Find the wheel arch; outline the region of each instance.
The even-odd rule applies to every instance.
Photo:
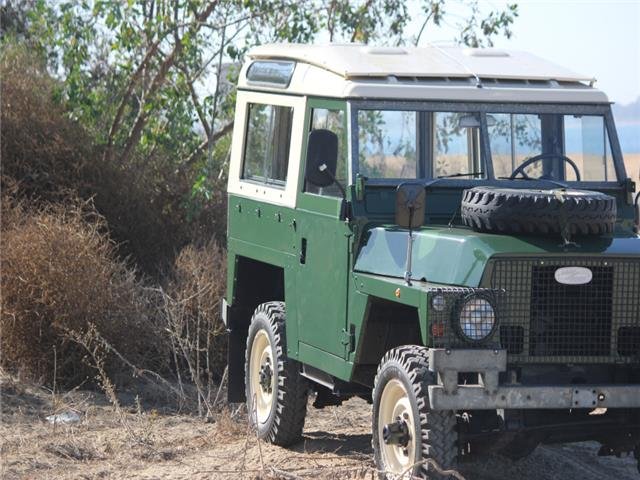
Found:
[[[246,339],[251,318],[258,305],[271,301],[285,301],[284,271],[282,267],[244,256],[234,255],[229,261],[230,272],[228,292],[231,298],[227,312],[228,348],[228,402],[242,402],[246,401],[244,371]]]
[[[420,316],[417,307],[399,303],[379,297],[369,296],[357,345],[353,371],[352,380],[372,388],[376,371],[381,360],[389,350],[404,345],[423,345]]]

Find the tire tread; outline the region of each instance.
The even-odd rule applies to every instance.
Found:
[[[421,434],[422,458],[432,460],[441,468],[446,470],[455,467],[457,461],[458,449],[457,419],[454,411],[434,411],[430,409],[428,393],[428,386],[434,384],[436,380],[435,375],[429,368],[428,348],[417,345],[405,345],[390,350],[385,354],[380,362],[374,383],[374,393],[379,386],[380,373],[389,365],[394,364],[400,366],[406,373],[410,380],[416,400],[419,414]],[[428,462],[421,464],[417,475],[422,478],[433,478],[434,472],[432,465]],[[373,434],[376,435],[375,424]]]
[[[251,320],[252,327],[256,318],[261,315],[266,315],[274,340],[274,349],[276,353],[277,375],[278,380],[275,411],[273,420],[268,429],[261,437],[273,444],[281,446],[288,446],[297,442],[301,439],[305,421],[308,396],[308,385],[306,380],[301,376],[298,363],[286,357],[286,341],[285,326],[286,314],[285,303],[280,301],[273,301],[258,305]],[[250,393],[248,381],[249,363],[252,335],[247,336],[247,353],[245,361],[245,369],[247,381],[247,393],[248,405],[250,405]]]
[[[561,235],[565,234],[585,236],[590,235],[605,235],[613,232],[617,214],[616,202],[613,197],[598,192],[580,191],[580,196],[574,195],[562,200],[557,196],[546,191],[523,189],[518,191],[497,189],[489,187],[474,187],[463,192],[461,210],[463,224],[481,232],[543,235],[554,234]]]

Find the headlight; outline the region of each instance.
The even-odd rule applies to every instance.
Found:
[[[466,299],[459,310],[459,323],[460,331],[464,337],[472,341],[480,341],[490,336],[494,329],[496,322],[494,309],[490,302],[486,299],[478,296],[471,296]]]

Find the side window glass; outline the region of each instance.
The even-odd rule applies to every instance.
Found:
[[[292,123],[293,109],[289,107],[260,104],[249,104],[244,161],[242,178],[281,187],[285,185],[287,174]]]
[[[314,108],[311,113],[311,120],[310,131],[318,129],[325,129],[334,132],[338,138],[338,157],[336,173],[336,180],[344,186],[347,182],[347,170],[346,151],[344,143],[345,139],[345,130],[344,123],[345,115],[343,110],[332,110],[320,108]],[[305,182],[305,191],[312,193],[328,196],[341,197],[341,192],[335,184],[324,188],[315,186]]]

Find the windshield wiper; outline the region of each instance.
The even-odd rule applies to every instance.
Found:
[[[513,178],[509,177],[498,177],[498,179],[505,180],[526,180],[535,182],[538,181],[545,181],[553,184],[562,188],[568,188],[568,185],[564,183],[550,179],[542,178],[531,178],[517,177]]]
[[[452,178],[456,177],[473,176],[484,175],[484,172],[471,172],[463,173],[459,172],[461,173],[457,173],[446,175],[438,176],[438,178]]]

